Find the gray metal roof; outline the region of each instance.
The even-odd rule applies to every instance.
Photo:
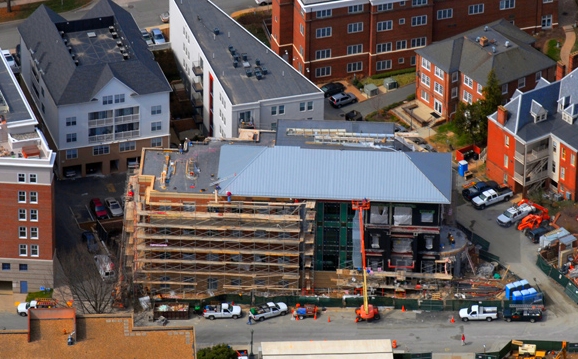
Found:
[[[39,66],[44,72],[44,78],[47,88],[57,105],[62,105],[89,102],[98,91],[113,78],[117,78],[139,95],[161,92],[170,92],[171,88],[144,40],[131,14],[110,0],[100,0],[81,20],[68,21],[42,4],[33,14],[18,27],[20,33],[26,45],[34,51],[33,57],[39,61]],[[129,59],[124,61],[115,41],[107,28],[114,25],[120,37],[123,37],[123,45],[129,54]],[[77,67],[67,47],[71,45],[72,51],[80,62]],[[69,43],[64,43],[60,31],[63,31]],[[94,32],[96,37],[88,36],[88,32]]]
[[[229,192],[241,196],[299,198],[327,200],[346,200],[366,198],[372,201],[389,201],[405,203],[434,203],[449,204],[451,200],[451,153],[435,153],[329,150],[312,149],[288,146],[265,147],[260,151],[237,145],[226,145],[221,148],[219,167],[219,176],[227,179],[220,183],[221,195]],[[252,152],[247,157],[246,151]]]
[[[214,4],[207,0],[189,0],[185,1],[173,1],[181,12],[211,66],[233,104],[251,103],[266,99],[273,99],[320,92],[322,91],[284,60],[278,56],[259,40],[253,36]],[[228,49],[232,45],[238,53],[246,53],[248,62],[254,67],[256,58],[267,68],[268,72],[262,80],[257,80],[255,76],[247,77],[241,63],[237,68],[233,67],[233,59]],[[219,36],[214,34],[214,28],[219,28]]]
[[[25,98],[20,94],[16,80],[13,77],[12,69],[7,65],[3,57],[0,61],[0,92],[5,101],[9,109],[7,112],[3,112],[2,108],[5,107],[0,98],[0,114],[8,123],[21,121],[24,120],[35,120],[33,114],[29,112],[25,102]]]
[[[446,72],[450,73],[458,70],[482,85],[486,83],[488,74],[493,68],[500,83],[507,83],[548,68],[555,66],[555,62],[531,46],[535,39],[506,20],[502,19],[432,44],[416,51],[421,56],[425,58]],[[488,37],[489,45],[481,46],[478,41],[483,36]]]

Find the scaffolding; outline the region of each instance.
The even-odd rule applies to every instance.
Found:
[[[195,298],[234,293],[238,294],[249,293],[295,294],[302,290],[311,290],[313,286],[313,266],[315,201],[226,201],[210,194],[157,193],[148,186],[152,182],[144,176],[133,176],[134,201],[128,201],[126,208],[133,213],[126,216],[126,231],[129,236],[125,252],[127,266],[131,266],[133,284],[144,288],[147,293],[176,298]]]

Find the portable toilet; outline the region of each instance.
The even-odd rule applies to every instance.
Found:
[[[514,291],[512,297],[512,301],[515,303],[522,303],[523,301],[523,297],[521,292],[519,291]]]
[[[464,177],[466,172],[468,171],[468,162],[464,160],[462,160],[458,162],[458,172],[460,176]]]
[[[520,281],[519,281],[522,288],[523,289],[527,289],[531,287],[529,284],[530,283],[526,280],[524,279]]]
[[[523,289],[522,286],[521,282],[519,281],[517,281],[512,283],[514,287],[513,291],[519,291]]]
[[[507,283],[505,287],[505,295],[507,300],[509,300],[512,298],[512,294],[515,288],[513,283]]]
[[[528,289],[524,289],[520,291],[523,299],[523,303],[530,303],[532,302],[531,295]]]
[[[528,301],[531,303],[535,301],[538,295],[537,291],[535,288],[531,287],[527,289],[528,292],[527,297],[528,295]]]

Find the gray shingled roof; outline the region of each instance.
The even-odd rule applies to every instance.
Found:
[[[225,13],[211,2],[206,0],[174,1],[188,24],[194,36],[223,87],[233,104],[252,103],[266,99],[271,99],[295,96],[310,93],[318,93],[322,91],[284,60],[278,56],[260,41],[254,37]],[[247,53],[249,64],[254,65],[257,57],[269,72],[262,80],[258,80],[253,76],[249,78],[245,75],[245,71],[241,65],[237,68],[233,68],[233,61],[228,49],[229,45],[233,46],[239,53]],[[215,36],[213,30],[219,28],[220,34]]]
[[[18,27],[20,33],[26,45],[34,51],[34,57],[39,60],[40,68],[45,72],[44,77],[47,88],[57,105],[64,105],[89,102],[98,91],[113,78],[117,78],[139,95],[172,91],[158,64],[154,60],[131,14],[110,0],[100,0],[81,20],[68,21],[42,4],[33,14]],[[76,66],[58,31],[63,31],[72,37],[77,29],[82,29],[85,33],[87,27],[102,28],[108,29],[108,25],[98,25],[111,22],[115,24],[126,39],[131,56],[129,60],[123,61],[121,56],[118,61],[109,62],[97,61]],[[71,38],[70,43],[75,39]]]
[[[488,74],[493,68],[500,83],[507,83],[548,68],[555,66],[555,62],[531,46],[535,39],[506,20],[502,19],[432,44],[416,51],[421,56],[425,58],[449,74],[458,70],[482,85],[486,83]],[[476,40],[485,35],[490,43],[486,46],[482,47]],[[505,47],[507,41],[509,46]]]
[[[219,164],[219,177],[224,178],[231,177],[220,183],[220,194],[228,192],[242,196],[301,198],[329,200],[337,200],[367,198],[372,201],[388,201],[406,203],[436,203],[447,204],[451,203],[451,153],[387,152],[309,149],[291,146],[282,146],[258,148],[239,145],[224,145],[221,149]]]

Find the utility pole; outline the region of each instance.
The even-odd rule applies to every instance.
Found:
[[[251,329],[251,335],[250,350],[249,359],[254,359],[253,348],[253,337],[254,331],[255,330]]]

